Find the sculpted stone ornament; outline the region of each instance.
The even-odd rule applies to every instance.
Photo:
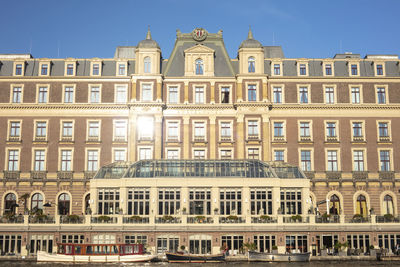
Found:
[[[193,30],[192,35],[193,39],[197,41],[202,41],[206,39],[207,35],[208,34],[206,30],[202,28],[197,28]]]

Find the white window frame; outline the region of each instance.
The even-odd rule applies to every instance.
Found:
[[[327,123],[335,123],[335,129],[336,137],[336,141],[339,141],[340,139],[339,122],[339,120],[324,120],[324,130],[325,142],[328,142],[328,138],[331,137],[335,137],[333,136],[328,136],[327,133]]]
[[[23,103],[24,89],[24,84],[11,84],[10,87],[10,103],[13,104],[19,104]],[[14,102],[14,88],[20,88],[21,90],[19,102]]]
[[[126,84],[116,84],[114,90],[114,103],[119,104],[126,104],[128,101],[128,85]],[[124,101],[119,101],[118,96],[120,91],[119,88],[124,88],[125,93],[126,97]]]
[[[298,61],[296,62],[297,66],[297,72],[298,76],[305,77],[309,76],[309,63],[306,61]],[[305,69],[306,73],[305,74],[301,74],[300,70],[301,65],[305,65]]]
[[[196,104],[206,104],[207,100],[207,94],[206,89],[207,89],[205,85],[198,85],[194,84],[193,87],[193,103]],[[196,89],[198,88],[202,88],[203,90],[203,98],[202,102],[198,102],[197,100],[197,96],[196,91],[197,91]]]
[[[177,152],[177,157],[176,159],[180,159],[181,157],[180,158],[181,154],[181,149],[178,147],[169,147],[165,149],[165,154],[167,159],[174,159],[176,158],[170,158],[169,156],[169,152],[172,151]]]
[[[304,139],[311,141],[313,140],[313,121],[311,120],[298,120],[297,125],[298,123],[298,141],[300,142],[305,141]],[[309,136],[302,136],[301,133],[301,123],[308,123],[309,125]]]
[[[230,159],[234,159],[235,158],[234,155],[234,148],[232,147],[221,147],[219,148],[218,149],[218,157],[219,159],[223,159],[222,156],[222,151],[230,151],[231,155]]]
[[[203,143],[203,141],[207,141],[207,131],[208,133],[207,125],[207,121],[205,120],[193,120],[192,123],[192,139],[193,141],[197,141],[201,140]],[[203,127],[204,125],[202,132],[203,130],[204,134],[203,136],[196,136],[196,124],[203,124]]]
[[[63,84],[62,87],[63,87],[62,98],[62,103],[67,104],[73,104],[75,103],[76,91],[76,85],[74,84]],[[66,100],[65,98],[66,94],[66,90],[67,88],[71,88],[73,89],[72,94],[73,95],[72,98],[72,102],[65,102]]]
[[[348,66],[349,76],[352,77],[359,77],[360,75],[360,66],[359,61],[348,61]],[[357,75],[353,75],[352,72],[352,65],[356,65],[357,67]]]
[[[272,98],[271,101],[275,104],[281,104],[285,103],[285,85],[283,84],[272,84],[271,87],[271,94]],[[281,88],[281,102],[275,102],[275,88]]]
[[[14,171],[16,172],[20,171],[21,157],[21,148],[19,147],[7,147],[5,150],[6,153],[5,160],[4,170],[10,171]],[[18,151],[18,159],[16,165],[17,168],[12,170],[9,169],[9,163],[10,151]]]
[[[366,123],[365,120],[350,120],[351,138],[352,141],[359,141],[361,140],[356,140],[357,138],[360,139],[362,136],[362,140],[365,141],[366,141],[366,137],[365,126]],[[354,123],[361,123],[361,136],[354,136],[353,122]]]
[[[180,102],[180,84],[168,84],[167,87],[167,102],[171,104],[179,104]],[[170,95],[170,88],[176,88],[177,90],[177,101],[175,102],[171,102]]]
[[[391,120],[377,120],[376,123],[377,134],[378,142],[382,142],[380,140],[381,138],[387,140],[389,142],[391,142],[392,138],[391,127]],[[383,136],[381,137],[380,134],[379,123],[387,123],[388,129],[388,134],[387,138],[383,137]]]
[[[116,76],[127,76],[128,69],[128,65],[127,61],[117,61],[116,64]],[[122,74],[120,74],[120,65],[123,65],[124,67],[125,72]]]
[[[66,138],[70,138],[66,136],[64,136],[64,123],[66,123],[71,122],[72,124],[72,129],[71,140],[69,141],[73,141],[74,139],[75,120],[71,120],[65,119],[67,120],[61,120],[60,123],[60,139],[61,141]]]
[[[378,148],[378,171],[381,172],[381,161],[380,152],[383,151],[389,151],[389,161],[390,167],[388,171],[394,171],[394,163],[393,152],[393,148],[389,147],[385,148]]]
[[[246,119],[245,117],[246,134],[246,140],[250,139],[249,138],[249,136],[251,136],[258,139],[260,138],[262,129],[261,118],[255,117],[247,117]],[[257,123],[257,134],[251,135],[249,135],[249,121],[256,121]]]
[[[41,104],[45,104],[49,103],[50,88],[50,84],[37,84],[36,87],[36,93],[37,91],[36,98],[36,103]],[[47,89],[46,98],[44,102],[40,102],[41,98],[41,88],[45,88]]]
[[[376,104],[381,105],[385,105],[389,104],[389,94],[388,85],[374,85],[375,90],[375,94]],[[378,92],[378,88],[384,88],[385,90],[385,103],[379,103]]]
[[[50,74],[51,62],[47,61],[41,61],[43,62],[39,62],[38,75],[39,76],[46,77],[50,76]],[[42,69],[44,65],[47,65],[47,74],[42,74]]]
[[[258,155],[258,159],[261,160],[263,159],[262,148],[262,146],[247,146],[246,149],[246,158],[249,159],[250,159],[249,156],[249,149],[258,149],[259,154]]]
[[[154,82],[140,82],[140,97],[141,101],[146,102],[150,102],[154,101]],[[149,99],[148,99],[144,97],[148,95],[145,95],[144,92],[144,88],[147,87],[148,85],[148,89],[147,88],[146,91],[148,90],[149,93]]]
[[[233,103],[232,101],[232,97],[233,93],[232,86],[231,84],[220,84],[218,85],[219,99],[219,103],[224,104],[228,104]],[[229,88],[229,102],[227,103],[222,103],[222,89],[224,88]]]
[[[175,141],[179,142],[180,140],[181,120],[167,120],[166,123],[167,127],[166,128],[166,140],[169,141]],[[173,136],[170,136],[170,131],[169,133],[170,126],[171,124],[175,124],[176,122],[177,129],[177,133],[176,138],[173,138]]]
[[[90,142],[91,141],[97,142],[97,141],[101,140],[101,120],[96,120],[88,119],[87,122],[86,140]],[[91,126],[90,128],[91,123],[97,123],[98,125],[98,135],[96,136],[91,136],[90,133]]]
[[[297,84],[297,99],[298,99],[297,103],[299,104],[306,105],[311,103],[311,85],[309,84]],[[307,88],[307,102],[302,103],[301,101],[300,94],[300,88]]]
[[[114,147],[112,148],[113,162],[128,161],[127,160],[127,148],[125,147]],[[116,159],[117,153],[116,155],[117,151],[120,152],[122,152],[124,155],[124,160],[119,160],[117,161]]]
[[[64,76],[76,76],[76,61],[67,60],[66,62],[65,60],[64,71]],[[68,74],[68,64],[72,64],[72,74]]]
[[[34,135],[33,135],[35,140],[46,141],[48,140],[49,126],[49,122],[48,120],[44,120],[38,119],[39,120],[34,120]],[[44,122],[46,126],[45,129],[45,136],[38,136],[37,133],[37,129],[38,123],[41,123]]]
[[[363,88],[362,84],[351,84],[347,85],[349,86],[349,100],[350,104],[359,105],[357,104],[362,104],[363,102]],[[353,99],[352,88],[359,88],[359,98],[360,102],[358,103],[353,103]]]
[[[376,77],[382,77],[386,76],[385,62],[383,61],[376,61],[373,63],[374,67],[374,73]],[[378,72],[378,65],[382,65],[382,74],[379,75]]]
[[[222,141],[232,141],[233,137],[233,121],[231,120],[220,120],[218,121],[219,135],[219,140]],[[229,124],[230,132],[230,136],[223,136],[222,133],[222,125],[223,123],[227,123]]]
[[[21,141],[22,135],[22,120],[17,120],[11,119],[9,120],[8,121],[7,138],[7,140],[20,141]],[[14,121],[15,122],[19,123],[19,136],[11,136],[11,125]]]
[[[327,171],[340,172],[341,170],[341,156],[340,149],[338,148],[325,148],[325,170]],[[337,170],[328,170],[328,151],[336,151],[336,152]]]
[[[98,104],[102,102],[102,85],[100,84],[89,84],[88,89],[88,102],[91,103]],[[92,101],[92,89],[94,88],[98,88],[98,102]]]
[[[151,154],[150,158],[145,157],[147,158],[145,159],[153,159],[154,157],[154,151],[153,146],[138,146],[137,149],[137,156],[138,160],[144,160],[141,157],[141,153],[142,149],[146,149],[146,151],[150,151],[150,156]]]
[[[202,148],[197,147],[193,147],[192,150],[192,159],[196,159],[195,158],[196,151],[202,151],[204,154],[204,159],[205,159],[209,158],[207,157],[208,153],[207,148],[200,147]]]
[[[113,120],[113,141],[116,142],[127,142],[128,134],[128,121],[124,119],[117,119]],[[119,125],[123,125],[124,126],[120,128],[123,130],[124,130],[124,135],[122,136],[117,135],[118,129],[120,129]]]
[[[271,120],[271,135],[274,141],[286,141],[286,121],[284,120]],[[275,136],[275,123],[282,123],[282,136]]]
[[[31,164],[32,164],[31,170],[34,171],[43,172],[47,170],[47,148],[43,147],[44,148],[38,148],[34,147],[36,148],[32,148],[32,160]],[[43,164],[42,168],[36,169],[36,165],[37,161],[36,160],[36,152],[38,152],[39,151],[44,152],[44,155]]]
[[[93,76],[98,77],[102,75],[102,61],[100,60],[93,60],[95,61],[91,61],[90,70],[90,76]],[[94,69],[95,65],[98,65],[98,73],[96,74],[94,73]]]
[[[324,99],[324,103],[328,105],[336,104],[337,102],[337,86],[335,84],[332,84],[328,85],[323,85],[323,91]],[[327,95],[327,91],[326,93],[327,88],[333,88],[333,102],[328,102]]]
[[[271,76],[283,76],[283,66],[282,61],[271,61]],[[280,74],[275,74],[274,70],[274,66],[277,65],[281,66],[280,67]]]
[[[74,169],[74,148],[72,147],[59,147],[59,163],[58,170],[62,171],[63,172],[72,172]],[[71,151],[70,169],[71,170],[62,170],[62,151]]]
[[[368,170],[367,161],[367,149],[364,147],[353,147],[351,148],[352,156],[352,171],[360,171],[364,172]],[[355,151],[362,151],[363,153],[363,170],[355,170]]]
[[[275,147],[277,148],[273,148],[272,151],[272,160],[275,161],[276,161],[275,157],[275,153],[278,151],[283,151],[283,162],[287,162],[287,149],[283,147]]]
[[[100,168],[100,164],[101,150],[100,148],[85,148],[85,171],[88,172],[95,172]],[[91,169],[94,167],[89,168],[89,152],[95,152],[97,153],[97,157],[96,164],[95,162],[97,168],[95,169]],[[94,162],[96,161],[90,160]]]
[[[323,76],[327,77],[331,77],[334,76],[334,62],[332,61],[324,61],[323,64]],[[331,74],[329,75],[326,74],[326,67],[327,65],[331,65]]]
[[[314,171],[314,148],[312,147],[299,147],[298,150],[298,158],[299,166],[302,170],[306,172],[310,172]],[[301,152],[304,151],[310,151],[310,170],[303,170],[302,167],[302,163]]]

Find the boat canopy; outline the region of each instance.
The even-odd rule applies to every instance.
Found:
[[[281,162],[264,162],[257,160],[142,160],[135,162],[117,162],[101,167],[94,177],[96,179],[140,178],[177,177],[175,178],[206,177],[223,177],[227,178],[231,177],[244,178],[306,178],[302,171],[296,166]]]

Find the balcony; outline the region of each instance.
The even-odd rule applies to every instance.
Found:
[[[30,178],[33,179],[46,179],[47,175],[47,171],[31,171],[30,174]]]
[[[214,221],[212,217],[208,217],[200,215],[196,216],[192,216],[187,218],[187,223],[194,224],[194,223],[203,224],[210,224],[214,223]]]
[[[180,224],[182,221],[180,217],[174,217],[170,215],[165,215],[161,217],[156,217],[155,222],[157,224]]]
[[[71,171],[61,171],[57,172],[57,178],[60,179],[72,179],[73,177],[73,172]]]
[[[392,181],[394,180],[395,176],[395,172],[393,171],[379,171],[379,178],[383,180]]]
[[[252,216],[254,217],[251,218],[251,223],[265,224],[266,223],[277,223],[277,218],[272,217],[267,215],[261,215],[257,217]]]
[[[316,178],[315,177],[315,172],[311,171],[303,171],[303,172],[307,178],[312,179]]]
[[[92,216],[91,219],[91,223],[94,224],[116,224],[118,222],[118,218],[116,217],[112,217],[105,215],[101,215],[99,216]]]
[[[360,181],[364,181],[368,179],[368,172],[366,171],[353,171],[352,174],[353,179],[356,180]]]
[[[376,216],[376,222],[379,223],[399,223],[400,221],[400,216],[398,216],[396,217],[391,214],[384,214],[386,215]]]
[[[329,180],[340,180],[342,176],[342,173],[339,171],[326,171],[326,178]]]
[[[273,138],[273,142],[286,142],[285,137],[283,136],[274,136]]]
[[[311,136],[300,136],[300,142],[312,142]]]
[[[46,136],[37,136],[34,138],[34,142],[47,142]]]
[[[62,136],[60,140],[60,142],[73,142],[73,137],[71,136]]]
[[[326,138],[326,142],[331,143],[337,143],[338,141],[338,137],[336,136],[327,136]]]
[[[20,177],[20,171],[3,171],[4,178],[7,179],[19,179]]]
[[[245,218],[238,216],[234,215],[231,215],[227,216],[220,216],[219,219],[219,223],[225,224],[240,223],[245,223]]]
[[[136,215],[132,215],[134,216],[127,217],[123,217],[123,223],[130,224],[148,224],[149,222],[149,217],[144,217]]]
[[[220,142],[231,142],[232,141],[232,137],[230,136],[221,136],[220,138]]]
[[[9,215],[4,215],[0,217],[0,224],[23,224],[24,222],[24,216],[22,215],[17,215],[7,214]]]
[[[259,135],[257,134],[249,134],[248,136],[248,140],[259,140]]]
[[[379,136],[379,137],[378,141],[381,142],[391,142],[390,136]]]
[[[284,216],[283,218],[283,222],[286,223],[309,223],[309,217],[307,216],[297,215],[293,215],[291,216]]]
[[[365,140],[364,136],[360,135],[362,136],[353,136],[353,142],[365,142]]]
[[[84,174],[84,179],[92,179],[96,173],[96,171],[85,171]]]
[[[345,217],[345,221],[348,223],[370,223],[371,221],[371,217],[369,216],[364,216],[360,214],[356,214],[352,216],[347,216]]]
[[[81,224],[85,223],[85,216],[73,215],[61,215],[60,218],[60,224]]]
[[[124,136],[115,136],[113,142],[124,143],[122,142],[127,142],[127,138]],[[141,137],[141,140],[151,140],[151,137]]]
[[[20,142],[21,141],[21,137],[19,136],[9,136],[7,142]]]
[[[43,214],[38,214],[36,215],[29,215],[29,219],[28,220],[30,224],[55,224],[55,219],[54,217]]]
[[[315,221],[317,223],[340,223],[340,215],[333,215],[323,214],[325,215],[320,215],[316,216]]]
[[[194,136],[194,142],[205,142],[206,140],[205,141],[205,136]]]

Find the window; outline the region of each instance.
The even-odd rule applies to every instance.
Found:
[[[88,126],[89,127],[88,134],[88,139],[91,140],[95,139],[96,141],[99,137],[99,127],[100,123],[97,121],[89,121]]]
[[[363,171],[365,170],[364,165],[364,151],[362,150],[354,150],[353,153],[353,170],[356,171]]]
[[[139,140],[150,140],[153,138],[154,126],[154,118],[152,117],[143,117],[143,116],[138,118],[138,122],[139,128],[138,126],[139,136]],[[126,126],[125,127],[125,137],[126,135]],[[125,123],[126,124],[126,120]]]
[[[21,123],[17,121],[14,121],[10,122],[10,140],[15,139],[20,139],[20,131]]]
[[[379,131],[379,135],[380,139],[381,137],[386,138],[384,137],[389,137],[388,123],[386,122],[380,122],[378,123]]]
[[[208,235],[191,235],[193,236],[189,236],[189,253],[192,254],[201,254],[203,255],[207,254],[211,254],[212,247],[211,242],[212,244],[212,237]],[[171,247],[171,243],[174,241],[170,241],[170,249]],[[171,248],[170,251],[172,250],[173,251]]]
[[[46,87],[39,87],[38,96],[38,103],[47,103],[48,95],[48,88]]]
[[[179,151],[176,149],[168,149],[167,152],[167,159],[179,159]]]
[[[376,67],[376,74],[379,75],[383,75],[383,65],[381,64],[377,64]]]
[[[258,128],[258,121],[254,120],[249,120],[248,123],[248,137],[251,138],[258,138],[259,133]]]
[[[351,75],[355,76],[358,75],[358,68],[357,64],[351,64]]]
[[[231,123],[229,122],[221,122],[220,126],[221,128],[221,139],[231,139]]]
[[[48,64],[42,64],[41,67],[41,75],[48,75]]]
[[[393,200],[392,196],[388,195],[385,195],[383,201],[383,214],[390,214],[394,215],[394,207]]]
[[[363,135],[362,127],[362,123],[360,122],[354,122],[352,123],[353,133],[353,137],[362,137]]]
[[[12,103],[21,103],[22,101],[22,88],[20,87],[13,87],[12,92]]]
[[[74,75],[74,64],[67,64],[67,68],[66,75],[71,76],[69,75]]]
[[[36,193],[32,195],[31,202],[31,210],[35,211],[42,210],[43,210],[43,197],[40,193]]]
[[[203,122],[195,122],[194,125],[194,138],[197,139],[205,139],[205,123]]]
[[[8,150],[8,166],[7,170],[10,171],[18,171],[19,169],[19,163],[18,165],[19,157],[19,150]]]
[[[70,243],[83,244],[85,239],[84,235],[62,235],[61,238],[61,243]]]
[[[221,90],[221,103],[230,103],[230,88],[228,87],[222,87]]]
[[[310,171],[312,170],[311,165],[311,151],[309,150],[301,150],[301,169],[304,171]]]
[[[300,103],[302,103],[303,104],[308,103],[308,88],[306,87],[300,87],[299,92]]]
[[[257,101],[257,94],[256,85],[252,84],[250,85],[248,85],[248,101]]]
[[[128,215],[149,215],[150,213],[150,190],[146,188],[137,188],[133,189],[129,189],[128,192]]]
[[[36,136],[34,137],[39,138],[41,139],[46,137],[46,132],[47,124],[46,122],[38,121],[40,122],[36,122]]]
[[[192,215],[210,215],[211,213],[211,189],[197,188],[195,189],[190,189],[189,194],[189,214]]]
[[[179,126],[178,122],[168,122],[168,126],[167,135],[168,140],[178,140],[178,136]]]
[[[334,104],[335,101],[334,96],[334,88],[332,87],[326,87],[325,90],[325,103],[328,104]]]
[[[63,121],[62,124],[62,138],[72,138],[73,126],[73,125],[72,121]]]
[[[308,242],[307,238],[309,238],[305,235],[303,236],[299,235],[296,235],[298,236],[286,236],[286,253],[290,253],[294,250],[299,251],[302,253],[304,253],[308,251]]]
[[[271,215],[272,213],[272,190],[270,189],[251,189],[250,192],[250,196],[251,214],[254,215]]]
[[[70,212],[70,197],[68,194],[64,193],[63,193],[59,195],[58,200],[58,214],[61,215],[68,215]],[[82,239],[81,241],[83,241]]]
[[[34,171],[45,171],[45,150],[35,150],[34,153]]]
[[[5,198],[4,214],[15,214],[15,210],[17,206],[16,199],[17,201],[16,195],[12,193],[8,193]]]
[[[152,152],[151,148],[139,148],[139,160],[140,160],[152,159],[153,155],[152,157]]]
[[[127,101],[127,87],[125,86],[117,86],[116,89],[115,102],[118,103],[126,103]]]
[[[118,66],[118,75],[126,75],[126,64],[124,63],[119,63]]]
[[[124,149],[115,149],[114,152],[114,162],[125,161],[126,161],[126,150]]]
[[[195,87],[195,103],[198,104],[203,104],[204,102],[204,87]]]
[[[118,189],[99,189],[98,192],[98,209],[97,213],[101,215],[109,215],[118,214],[118,212],[120,205],[119,201],[120,199],[120,193]]]
[[[335,215],[339,215],[340,213],[340,201],[339,197],[335,194],[331,196],[329,200],[329,213]]]
[[[228,249],[229,250],[233,251],[235,250],[239,251],[243,246],[243,236],[235,235],[231,235],[227,236],[221,236],[221,244],[226,246]]]
[[[368,215],[367,205],[366,198],[364,195],[360,194],[357,198],[356,203],[356,214],[359,214],[364,216],[364,217]]]
[[[232,159],[232,150],[228,149],[222,149],[224,150],[220,150],[220,159],[227,160]]]
[[[179,245],[179,238],[175,237],[157,237],[157,249],[156,247],[157,254],[164,254],[164,252],[168,251],[174,253],[175,253],[178,251]],[[194,254],[191,252],[190,252],[190,253]]]
[[[284,102],[282,100],[282,88],[280,87],[274,87],[273,90],[273,99],[274,103],[280,103]]]
[[[259,148],[248,148],[248,159],[260,159],[260,153]]]
[[[152,96],[152,85],[150,84],[142,84],[142,101],[152,101],[153,97]]]
[[[122,142],[126,141],[127,137],[127,122],[125,121],[114,121],[114,141],[122,141]],[[151,139],[151,136],[147,136],[142,134],[141,137],[142,138],[146,138]]]
[[[97,171],[98,169],[98,150],[88,150],[87,153],[87,171],[92,172]]]
[[[100,74],[100,65],[99,63],[95,63],[94,65],[93,63],[92,70],[92,75],[96,76]]]
[[[302,75],[307,75],[306,68],[306,64],[300,64],[299,69],[299,74]]]
[[[281,73],[281,65],[279,64],[274,64],[274,75],[280,75]]]
[[[385,104],[386,102],[386,91],[384,87],[378,87],[377,90],[377,103],[380,104]]]
[[[332,65],[330,64],[325,64],[325,75],[328,76],[332,75]]]
[[[389,171],[391,170],[390,155],[390,151],[388,150],[381,150],[379,151],[380,159],[380,171]]]
[[[254,243],[256,244],[258,253],[259,252],[263,252],[272,253],[272,248],[276,246],[276,236],[272,235],[258,235],[253,237]]]
[[[194,157],[192,158],[197,159],[201,159],[199,160],[205,159],[205,150],[203,149],[195,149],[193,152],[194,156],[193,154]]]
[[[72,151],[70,150],[61,150],[61,171],[72,171]]]
[[[329,137],[336,137],[336,123],[334,122],[327,122],[326,125],[326,136]]]
[[[335,150],[328,150],[327,153],[327,171],[338,171],[338,164],[337,151]]]
[[[158,191],[158,215],[172,215],[177,214],[177,211],[180,210],[180,205],[181,193],[179,188],[160,188]]]
[[[352,104],[357,104],[361,103],[360,94],[360,88],[358,87],[352,87],[351,90],[351,94]]]
[[[145,57],[144,60],[144,73],[151,73],[151,61],[150,57]]]
[[[132,235],[130,236],[125,236],[125,244],[147,244],[147,236],[143,235],[132,236]]]
[[[65,87],[64,92],[64,103],[73,103],[74,101],[74,88],[72,87]]]
[[[301,214],[302,214],[302,198],[301,189],[287,189],[283,188],[280,192],[280,202],[282,214],[288,215]]]
[[[310,137],[310,122],[300,122],[300,137]]]
[[[283,122],[274,122],[274,137],[277,138],[282,138],[284,137],[283,128]]]
[[[94,87],[90,87],[90,102],[93,103],[100,103],[100,87],[96,86],[92,86]]]
[[[195,71],[196,75],[203,75],[204,71],[204,69],[203,60],[201,59],[197,59],[195,62]]]
[[[274,153],[274,161],[277,161],[284,162],[284,150],[275,150]]]
[[[178,88],[176,87],[168,87],[168,97],[169,103],[174,104],[178,103]]]
[[[255,58],[253,57],[249,57],[248,60],[248,72],[250,73],[254,73],[255,71]]]
[[[21,64],[16,64],[15,71],[15,75],[22,75],[22,73],[23,65]]]
[[[242,213],[242,194],[241,189],[237,189],[225,188],[224,189],[220,189],[220,214],[223,215],[241,215]]]

